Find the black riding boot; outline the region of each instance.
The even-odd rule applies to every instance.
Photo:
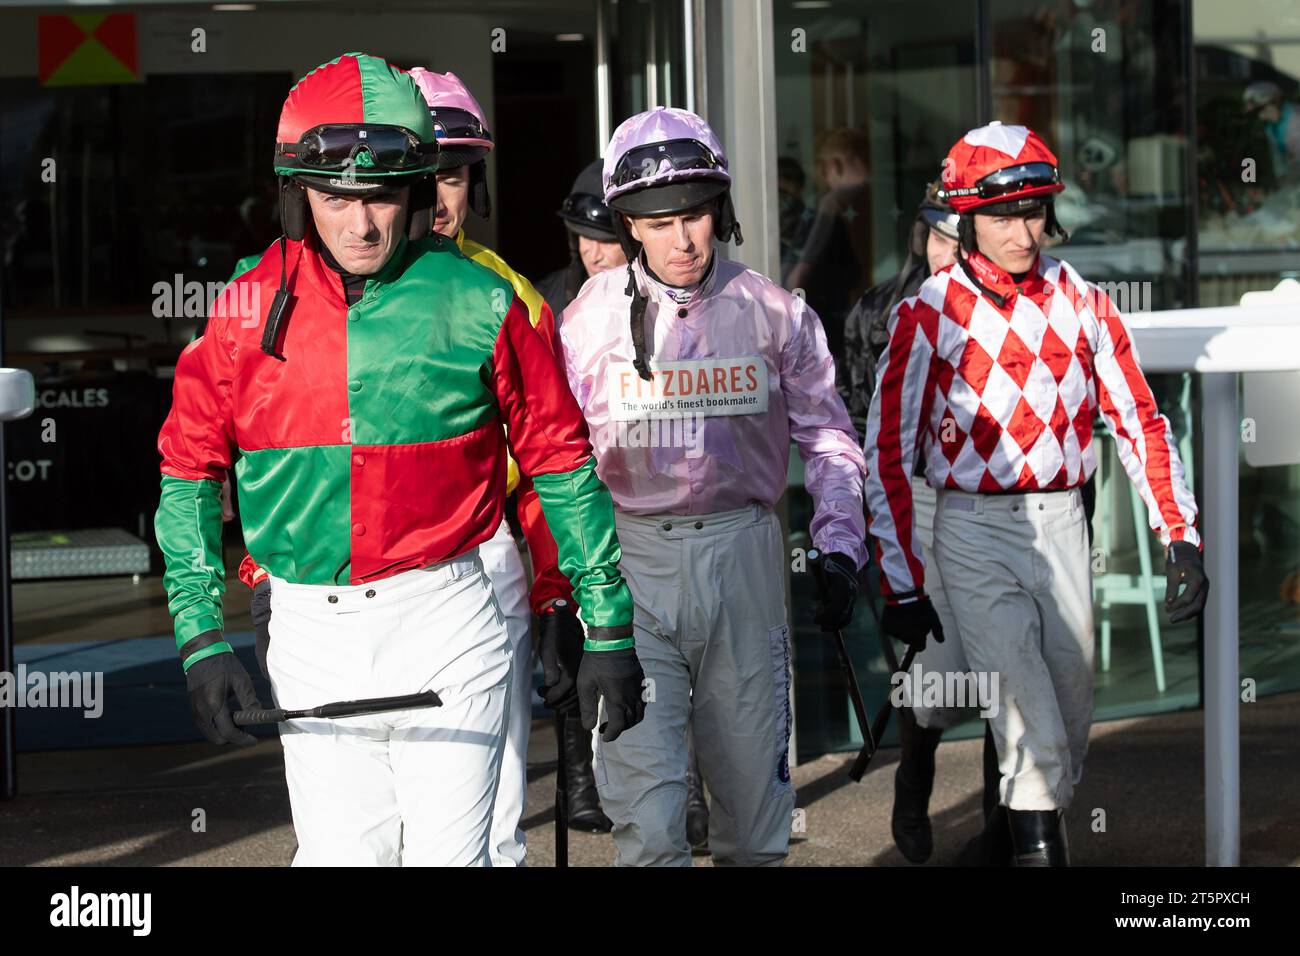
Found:
[[[600,806],[592,767],[593,757],[590,732],[583,727],[580,719],[575,715],[563,721],[565,735],[561,741],[561,752],[565,765],[568,814],[568,825],[571,829],[595,833],[609,833],[614,825],[602,811]]]
[[[705,797],[702,777],[699,770],[698,759],[693,741],[693,735],[688,732],[687,738],[688,750],[687,787],[688,787],[686,828],[688,841],[692,847],[702,847],[707,844],[709,828],[709,808]]]
[[[1017,866],[1050,867],[1060,867],[1069,866],[1068,851],[1062,810],[1038,811],[1018,811],[1010,810],[1008,815]]]
[[[901,746],[900,759],[894,782],[895,796],[891,820],[892,834],[897,847],[907,860],[914,863],[924,863],[933,851],[932,829],[928,809],[935,773],[935,755],[943,730],[920,728],[910,708],[902,708],[898,714]]]
[[[1010,866],[1013,851],[1009,823],[1006,811],[1000,805],[1000,773],[996,748],[990,725],[986,722],[983,756],[983,769],[984,789],[982,802],[984,812],[985,826],[981,833],[967,843],[957,861],[958,866],[985,867]]]
[[[984,819],[989,819],[1000,804],[1000,783],[1002,778],[996,746],[990,722],[986,721],[983,754],[983,779],[984,783],[983,800]]]

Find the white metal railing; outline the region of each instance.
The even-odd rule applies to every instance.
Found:
[[[1146,372],[1193,372],[1202,375],[1204,466],[1200,503],[1205,541],[1205,566],[1212,587],[1204,618],[1204,655],[1206,822],[1206,863],[1213,866],[1237,866],[1240,858],[1240,808],[1239,697],[1238,475],[1241,422],[1238,406],[1238,375],[1244,372],[1300,371],[1300,304],[1277,300],[1257,305],[1167,311],[1130,315],[1126,319]]]

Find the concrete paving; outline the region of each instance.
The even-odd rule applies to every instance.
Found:
[[[121,865],[280,866],[290,862],[295,847],[279,742],[272,739],[246,751],[221,750],[206,744],[33,753],[20,756],[20,796],[0,807],[0,863],[8,865]],[[1095,725],[1086,775],[1067,820],[1075,865],[1201,865],[1204,861],[1203,722],[1199,711]],[[890,839],[889,822],[896,751],[882,751],[861,785],[847,780],[851,754],[827,755],[794,768],[803,830],[793,834],[789,864],[803,866],[907,866]],[[1300,693],[1242,705],[1242,862],[1246,865],[1300,865],[1300,743]],[[933,812],[936,852],[928,865],[949,865],[979,827],[981,740],[948,742],[940,746]],[[553,797],[555,758],[554,736],[547,721],[536,722],[530,750],[530,784],[524,822],[531,866],[550,866],[554,863]],[[615,853],[609,836],[574,833],[570,838],[571,866],[612,865]],[[695,864],[709,865],[709,857],[701,852]]]

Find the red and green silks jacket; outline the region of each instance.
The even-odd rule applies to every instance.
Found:
[[[167,566],[164,580],[179,646],[207,631],[223,629],[220,484],[234,456],[245,542],[253,559],[270,574],[297,583],[320,585],[365,583],[455,557],[491,537],[500,522],[505,489],[507,444],[538,492],[557,545],[560,571],[570,580],[594,640],[629,636],[632,614],[631,596],[617,568],[619,554],[609,493],[597,476],[585,425],[552,346],[532,328],[524,306],[504,279],[465,258],[451,241],[435,237],[402,244],[385,267],[367,282],[361,299],[348,309],[340,277],[322,261],[313,239],[287,243],[289,290],[296,298],[284,325],[282,361],[260,350],[263,320],[280,276],[278,249],[222,291],[204,334],[185,348],[177,364],[172,409],[160,435],[162,493],[155,526]],[[187,657],[185,665],[230,648],[221,641]]]
[[[518,491],[517,512],[528,545],[533,573],[529,604],[533,612],[540,615],[555,599],[574,601],[571,584],[558,569],[559,554],[554,538],[546,524],[540,501],[530,479],[520,473],[516,462],[508,455],[507,466],[506,495]],[[551,348],[556,349],[554,318],[549,307],[527,278],[513,269],[494,251],[466,237],[462,228],[456,236],[457,247],[473,261],[490,269],[509,282],[527,310],[530,322]],[[239,566],[238,577],[251,589],[268,574],[247,554]],[[233,281],[258,263],[260,255],[241,258],[228,281]]]

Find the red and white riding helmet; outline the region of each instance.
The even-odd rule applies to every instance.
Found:
[[[1057,158],[1036,133],[1024,126],[1007,125],[996,121],[965,134],[950,150],[942,168],[939,197],[947,202],[959,213],[964,214],[994,205],[1003,206],[1034,197],[1047,197],[1063,190]]]

